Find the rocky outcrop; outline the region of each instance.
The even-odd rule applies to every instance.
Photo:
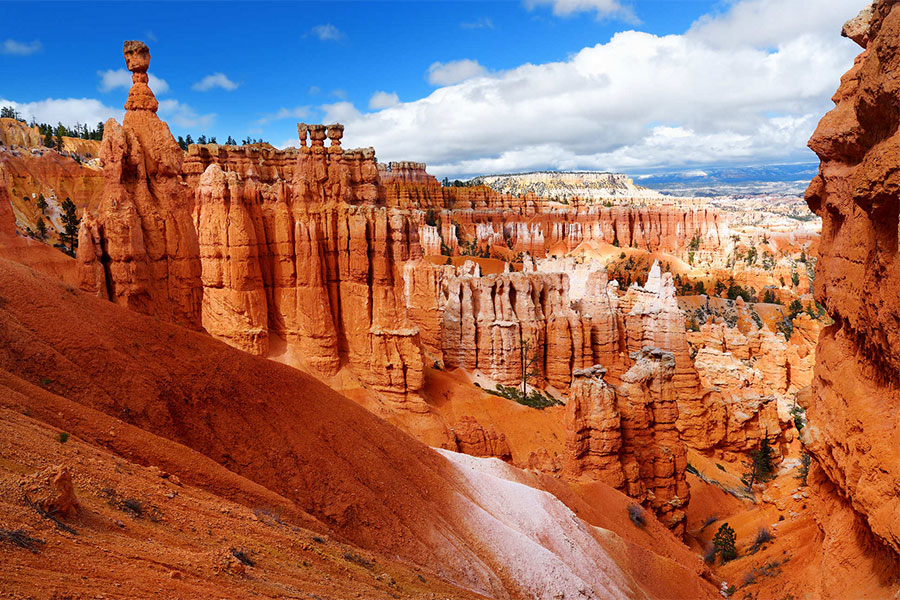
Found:
[[[505,435],[496,431],[491,424],[484,428],[475,418],[468,416],[462,416],[453,428],[456,440],[458,451],[473,456],[493,458],[498,458],[508,462],[512,460],[512,454]]]
[[[842,80],[834,99],[837,106],[822,119],[809,144],[821,160],[819,171],[805,195],[810,208],[824,220],[816,270],[815,295],[834,322],[822,331],[817,347],[812,399],[807,408],[809,422],[803,440],[844,505],[856,513],[876,539],[896,554],[900,553],[900,500],[896,492],[900,483],[900,449],[896,443],[900,423],[896,414],[900,401],[900,326],[897,321],[897,300],[900,295],[900,274],[897,269],[898,235],[898,168],[900,164],[900,88],[895,74],[900,67],[900,6],[893,2],[879,1],[846,27],[844,32],[866,48]],[[853,576],[839,566],[849,564],[833,550],[822,559],[832,581]],[[827,537],[831,525],[825,517],[819,522]]]
[[[37,506],[47,514],[56,517],[71,517],[77,515],[80,506],[74,491],[74,486],[68,467],[61,465],[57,465],[36,473],[26,480],[23,486],[27,502]]]
[[[685,513],[680,508],[689,500],[689,490],[685,477],[687,462],[685,448],[676,429],[678,413],[676,390],[673,381],[676,369],[674,354],[654,348],[646,347],[630,356],[636,362],[625,374],[617,388],[604,381],[605,369],[600,366],[575,370],[566,413],[566,457],[563,475],[573,479],[594,479],[602,481],[649,505],[665,525],[683,534]]]
[[[83,278],[81,287],[132,309],[195,329],[201,328],[201,298],[199,245],[192,218],[193,193],[181,178],[183,154],[165,124],[156,115],[158,103],[148,85],[149,49],[141,42],[126,42],[124,48],[126,64],[132,72],[133,85],[125,106],[127,111],[121,126],[110,118],[105,127],[101,153],[106,181],[97,220],[85,219],[79,238],[78,258]]]

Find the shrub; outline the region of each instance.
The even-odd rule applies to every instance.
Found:
[[[58,438],[57,438],[60,443],[65,443],[67,442],[69,438],[69,434],[66,432],[61,432],[58,434]]]
[[[765,544],[769,542],[773,539],[773,535],[768,527],[760,527],[757,533],[753,543],[751,547],[751,552],[755,552],[762,548]]]
[[[801,483],[801,487],[805,487],[807,484],[807,479],[808,475],[809,467],[811,463],[811,456],[808,452],[803,452],[801,456],[801,463],[798,469],[798,473],[796,477]]]
[[[643,508],[636,504],[630,504],[627,509],[628,511],[629,517],[634,524],[639,527],[645,527],[646,521]]]
[[[694,475],[699,475],[699,471],[692,464],[688,463],[687,462],[686,471]]]
[[[120,503],[120,507],[124,510],[132,512],[135,516],[140,517],[143,513],[143,506],[140,500],[133,498],[125,498]]]
[[[251,552],[243,548],[240,549],[233,547],[230,550],[231,555],[233,556],[244,565],[254,567],[256,562],[251,558]]]
[[[716,463],[716,467],[721,470],[721,471],[726,472],[726,471],[725,467],[718,463]]]
[[[736,541],[736,535],[733,529],[727,523],[723,523],[718,530],[712,541],[714,549],[719,555],[723,564],[733,559],[737,558]]]
[[[38,551],[36,544],[45,544],[44,541],[30,536],[23,530],[10,530],[0,529],[0,542],[6,542],[28,550],[36,554]]]
[[[793,417],[793,420],[796,428],[799,432],[804,426],[804,409],[796,404],[795,406],[791,408],[790,413]]]
[[[375,566],[374,562],[370,561],[366,559],[360,555],[353,552],[345,552],[343,556],[345,560],[355,564],[369,570],[373,569]]]

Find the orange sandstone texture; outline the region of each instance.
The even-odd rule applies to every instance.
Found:
[[[823,117],[809,144],[821,159],[819,171],[805,194],[810,208],[824,220],[814,287],[816,298],[835,322],[823,330],[817,346],[812,398],[807,408],[810,423],[802,438],[816,459],[823,477],[816,477],[813,495],[827,496],[817,507],[819,525],[827,541],[822,558],[823,577],[817,591],[824,597],[840,597],[857,575],[854,565],[872,566],[852,556],[859,547],[841,543],[836,534],[864,536],[875,555],[891,554],[895,565],[900,546],[900,499],[895,492],[900,484],[900,446],[896,443],[900,423],[896,414],[900,401],[900,326],[897,321],[900,275],[897,270],[898,234],[898,167],[900,163],[900,89],[895,75],[900,67],[900,6],[893,2],[877,1],[843,30],[864,48],[834,94],[835,108]],[[895,595],[896,579],[883,572],[884,597]]]

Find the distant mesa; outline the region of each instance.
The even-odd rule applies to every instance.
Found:
[[[469,181],[476,185],[485,185],[498,192],[519,195],[530,193],[550,199],[567,200],[576,197],[589,202],[617,198],[664,198],[662,193],[635,184],[627,175],[620,173],[585,171],[560,172],[554,171],[538,171],[529,173],[489,175],[476,177]]]

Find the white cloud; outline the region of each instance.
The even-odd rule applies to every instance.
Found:
[[[487,70],[475,60],[467,59],[462,59],[445,63],[435,62],[430,65],[426,73],[427,80],[430,84],[443,86],[455,84],[470,78],[482,76],[487,74]]]
[[[330,92],[330,95],[343,100],[347,98],[347,93],[345,90],[341,89],[334,89],[334,90]]]
[[[232,81],[224,74],[219,72],[205,76],[205,77],[191,86],[194,91],[208,91],[214,88],[220,88],[227,91],[234,91],[241,85]]]
[[[762,0],[733,3],[731,12],[698,22],[688,34],[663,36],[633,31],[619,32],[607,43],[581,49],[565,61],[535,65],[526,64],[504,72],[485,74],[434,90],[428,97],[363,114],[347,102],[322,108],[338,115],[347,127],[344,138],[349,146],[374,146],[383,160],[423,160],[435,175],[461,175],[543,168],[629,170],[728,163],[759,164],[766,161],[813,160],[805,145],[818,120],[832,105],[830,98],[859,47],[838,35],[842,21],[856,13],[855,6],[844,14],[828,3],[843,4],[843,0],[822,0],[821,7],[834,21],[808,27],[793,7],[804,0],[782,0],[785,20],[796,18],[795,28],[786,27],[780,39],[753,38],[726,48],[707,40],[704,28],[740,22],[733,17]],[[780,23],[778,12],[767,17]]]
[[[306,36],[312,36],[317,38],[321,41],[338,41],[345,38],[345,34],[332,24],[328,23],[314,26],[307,32]]]
[[[394,92],[376,91],[369,100],[369,108],[373,110],[379,110],[393,106],[399,103],[399,96]]]
[[[474,21],[468,22],[462,22],[460,25],[461,28],[466,29],[493,29],[494,27],[493,21],[489,18],[485,17],[480,17]]]
[[[310,106],[299,106],[291,109],[282,107],[275,113],[266,114],[257,120],[256,124],[261,125],[269,122],[288,118],[305,119],[309,118],[312,115]]]
[[[635,21],[635,16],[633,10],[618,0],[525,0],[525,5],[530,9],[543,5],[551,5],[555,16],[567,17],[579,12],[595,12],[597,19],[613,17],[628,21]]]
[[[98,89],[102,92],[109,92],[117,88],[122,88],[128,90],[132,85],[132,74],[127,70],[122,68],[96,72],[101,80]],[[159,95],[167,93],[170,88],[166,81],[149,73],[149,81],[148,85],[155,94]]]
[[[308,91],[309,96],[310,95],[316,95],[320,93],[321,93],[321,89],[319,86],[311,85]]]
[[[214,122],[217,115],[213,113],[202,115],[198,115],[194,109],[189,105],[174,99],[167,99],[159,102],[159,114],[162,119],[173,122],[180,127],[185,128],[203,128],[208,127]]]
[[[0,98],[0,106],[11,106],[21,113],[22,117],[30,122],[32,118],[39,123],[48,123],[54,125],[59,121],[68,127],[72,127],[77,123],[87,124],[93,126],[97,123],[107,121],[111,116],[121,121],[125,110],[106,106],[98,100],[87,98],[75,98],[57,99],[49,98],[41,101],[22,103]]]
[[[730,5],[728,11],[703,16],[694,23],[686,35],[695,39],[701,40],[716,48],[726,48],[745,45],[767,48],[775,48],[784,41],[806,34],[821,35],[833,40],[840,34],[841,26],[845,21],[854,16],[868,3],[863,0],[828,0],[816,1],[814,9],[807,0],[745,0]]]
[[[22,56],[34,54],[42,50],[42,44],[38,39],[31,42],[22,42],[11,39],[6,39],[0,47],[0,53],[10,55],[22,55]]]
[[[319,107],[323,112],[322,123],[332,123],[339,122],[344,123],[357,120],[363,115],[354,106],[351,102],[344,101],[335,103],[323,105]]]

